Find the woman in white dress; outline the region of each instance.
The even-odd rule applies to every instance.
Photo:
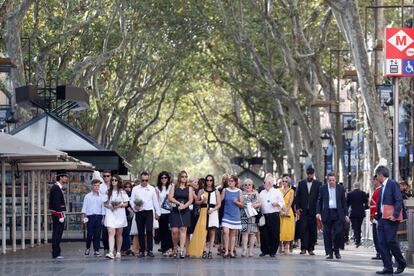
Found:
[[[114,175],[111,180],[111,184],[104,198],[104,206],[108,209],[106,212],[104,223],[108,230],[109,242],[109,253],[105,256],[110,259],[114,259],[114,253],[115,235],[117,245],[122,245],[122,236],[123,228],[128,225],[126,216],[125,209],[128,205],[129,198],[126,192],[122,188],[122,179],[118,175]],[[121,246],[118,246],[117,249],[116,257],[119,258],[121,257]]]

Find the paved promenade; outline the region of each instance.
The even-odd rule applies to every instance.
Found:
[[[209,275],[220,276],[244,275],[265,276],[272,276],[279,275],[283,276],[304,275],[310,276],[323,275],[331,276],[352,275],[375,275],[375,271],[382,269],[382,262],[370,260],[374,253],[372,249],[361,247],[357,249],[353,246],[348,246],[346,250],[341,252],[342,260],[325,260],[322,246],[317,246],[316,256],[301,256],[296,249],[292,255],[277,255],[276,259],[265,257],[223,259],[215,254],[213,260],[193,259],[186,259],[182,260],[162,257],[159,252],[154,258],[140,259],[128,256],[118,260],[108,260],[103,257],[83,256],[84,243],[75,243],[63,243],[62,250],[65,260],[52,260],[50,254],[50,245],[42,246],[0,256],[0,275],[16,276],[21,275],[40,275],[44,276],[53,275],[153,275],[184,275],[205,276]],[[414,268],[406,270],[403,275],[414,275]],[[258,248],[255,255],[259,255]]]

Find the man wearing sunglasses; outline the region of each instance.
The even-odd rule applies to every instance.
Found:
[[[99,188],[99,192],[100,196],[105,197],[106,194],[111,184],[112,171],[108,170],[104,170],[103,173],[103,180],[104,182],[100,184]],[[104,248],[104,255],[108,254],[109,252],[109,238],[107,229],[104,224],[102,221],[101,238]],[[106,211],[106,208],[103,209]]]
[[[158,219],[161,214],[161,210],[159,204],[158,199],[155,188],[148,183],[149,179],[149,174],[146,172],[142,172],[140,176],[140,184],[134,187],[131,193],[130,204],[132,208],[136,213],[135,217],[137,225],[140,248],[140,253],[138,257],[145,257],[145,249],[147,252],[147,257],[154,257],[153,251],[153,229],[154,209],[155,211],[155,218]],[[145,234],[147,238],[145,242]]]
[[[299,182],[296,192],[296,196],[295,201],[297,213],[300,219],[298,224],[300,225],[299,231],[300,231],[299,235],[301,240],[301,250],[300,254],[306,254],[306,251],[308,251],[309,255],[314,255],[314,250],[315,244],[317,240],[317,231],[316,210],[317,203],[321,186],[321,182],[315,179],[314,178],[315,171],[312,167],[308,167],[306,171],[306,179]]]

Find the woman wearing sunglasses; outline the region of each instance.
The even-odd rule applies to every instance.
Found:
[[[178,176],[177,184],[174,187],[170,189],[168,197],[169,201],[175,205],[172,210],[170,216],[170,224],[172,232],[172,236],[174,251],[174,257],[177,257],[177,253],[178,241],[180,242],[180,249],[179,256],[181,259],[185,258],[184,251],[186,244],[187,233],[187,229],[191,226],[191,217],[189,207],[193,201],[193,188],[188,186],[187,180],[188,176],[185,171],[181,171]]]
[[[221,202],[220,193],[215,189],[214,178],[211,174],[205,177],[205,185],[204,189],[199,191],[197,198],[196,203],[200,205],[200,214],[189,248],[189,255],[191,256],[212,259],[212,253],[211,251],[215,241],[216,232],[219,227],[219,218],[218,211],[220,208]],[[206,243],[207,233],[209,236],[208,254],[205,247]]]
[[[121,258],[121,247],[123,239],[122,234],[123,228],[128,226],[125,209],[128,205],[129,198],[127,194],[122,187],[122,180],[119,175],[114,175],[111,179],[111,184],[104,198],[104,206],[108,209],[106,212],[104,223],[108,230],[109,242],[109,253],[105,256],[110,259],[114,259],[114,253],[115,237],[116,235],[117,252],[115,256],[117,258]]]
[[[171,232],[169,228],[169,222],[171,210],[171,206],[168,200],[168,194],[171,188],[170,183],[170,176],[168,172],[162,171],[158,176],[157,184],[156,189],[160,204],[161,208],[161,215],[159,219],[159,234],[161,246],[161,251],[162,249],[163,256],[172,256],[172,250],[173,246],[172,243]]]
[[[282,248],[284,245],[284,253],[288,255],[290,242],[293,241],[295,232],[295,220],[293,212],[292,205],[294,198],[294,190],[290,186],[290,178],[286,176],[282,178],[280,190],[283,195],[285,205],[282,209],[280,213],[280,238],[279,253],[282,253]]]
[[[256,221],[257,209],[260,208],[261,204],[258,192],[254,188],[253,181],[248,178],[244,180],[243,186],[244,188],[243,194],[244,200],[244,208],[241,208],[241,213],[242,231],[241,229],[242,237],[242,246],[243,250],[242,253],[242,257],[247,257],[247,247],[249,242],[249,257],[253,257],[253,252],[255,241],[255,237],[259,230]]]

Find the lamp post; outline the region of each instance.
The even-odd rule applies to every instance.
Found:
[[[387,112],[389,117],[391,121],[391,123],[393,123],[394,115],[394,103],[392,95],[385,103],[385,104],[387,107]],[[395,180],[394,162],[395,162],[394,157],[394,129],[393,124],[391,128],[392,142],[392,162],[391,160],[392,174],[392,175]]]
[[[299,162],[301,166],[301,177],[304,177],[303,173],[304,169],[303,171],[304,168],[303,168],[306,161],[306,159],[308,156],[308,154],[306,150],[302,150],[300,154],[299,155]]]
[[[356,127],[352,124],[351,120],[347,120],[347,125],[345,126],[343,130],[347,147],[348,160],[347,164],[348,162],[348,191],[351,191],[351,176],[352,178],[351,171],[351,145]]]
[[[327,152],[330,142],[331,138],[328,132],[325,130],[320,137],[322,141],[322,145],[324,152],[324,176],[325,182],[326,184],[327,166]]]

